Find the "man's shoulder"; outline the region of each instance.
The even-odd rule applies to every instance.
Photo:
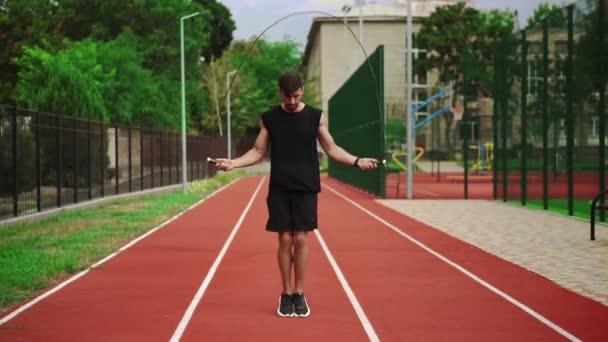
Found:
[[[267,111],[262,112],[261,117],[266,117],[270,115],[274,114],[278,112],[279,106],[270,106]]]
[[[322,109],[317,108],[308,104],[306,104],[305,108],[306,108],[310,111],[317,113],[321,113],[323,112]]]

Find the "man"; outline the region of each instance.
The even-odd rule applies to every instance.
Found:
[[[253,148],[237,159],[217,159],[215,166],[225,171],[252,165],[258,162],[265,156],[269,146],[271,151],[271,173],[267,201],[269,217],[266,226],[266,230],[278,233],[278,262],[283,288],[279,301],[277,314],[282,317],[308,317],[311,311],[304,295],[304,281],[309,252],[308,243],[308,232],[317,229],[317,196],[321,189],[317,149],[317,139],[328,156],[339,162],[355,166],[362,170],[370,170],[377,167],[378,161],[372,158],[357,158],[336,145],[329,132],[327,116],[320,110],[307,105],[300,101],[304,91],[302,78],[295,72],[287,72],[280,76],[278,83],[282,103],[261,115],[260,130]],[[292,265],[294,273],[295,287],[291,283]]]

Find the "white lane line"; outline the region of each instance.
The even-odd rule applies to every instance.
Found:
[[[203,281],[201,285],[190,304],[170,340],[172,342],[176,342],[180,340],[191,319],[196,308],[200,302],[204,294],[216,272],[222,260],[239,229],[254,201],[265,179],[264,177],[263,177],[257,187],[228,238],[219,253]]]
[[[76,274],[60,284],[17,309],[10,314],[0,319],[0,326],[1,326],[21,313],[25,311],[42,300],[50,296],[83,276],[91,270],[103,264],[122,252],[123,252],[137,243],[155,232],[178,218],[195,207],[219,193],[230,186],[238,180],[237,179],[215,191],[208,196],[202,199],[183,211],[149,231],[121,247],[118,251],[111,254],[80,272]]]
[[[466,269],[442,255],[415,239],[388,222],[347,197],[331,187],[325,184],[323,184],[326,188],[380,222],[400,235],[414,243],[431,254],[453,267],[480,284],[524,311],[571,341],[582,341],[556,324],[504,292],[496,288]]]
[[[424,194],[435,197],[439,197],[439,195],[438,194],[431,191],[421,189],[417,189],[414,191]]]
[[[314,231],[332,267],[336,274],[354,309],[370,341],[374,342],[378,342],[380,341],[373,327],[369,321],[364,311],[338,265],[318,230]]]

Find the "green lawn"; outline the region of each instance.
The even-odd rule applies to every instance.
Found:
[[[582,218],[587,220],[590,219],[590,208],[591,202],[588,200],[574,200],[574,216]],[[568,215],[568,203],[567,199],[550,199],[549,202],[549,211],[560,214],[564,215]],[[533,209],[543,210],[543,200],[527,200],[526,206]],[[520,205],[522,201],[516,200],[511,200],[508,202],[516,205]]]
[[[53,285],[72,274],[83,270],[104,257],[116,251],[127,242],[141,235],[205,197],[218,188],[241,176],[243,172],[231,172],[192,184],[189,193],[178,192],[162,195],[146,195],[135,198],[114,201],[93,209],[76,209],[64,212],[38,222],[11,225],[0,229],[0,313],[17,303],[34,297],[38,291]]]

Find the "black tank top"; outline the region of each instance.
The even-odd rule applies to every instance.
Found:
[[[299,112],[285,112],[280,105],[262,114],[262,121],[269,133],[270,139],[271,167],[270,191],[289,191],[320,192],[320,176],[317,149],[317,143],[318,129],[322,111],[307,105]]]

